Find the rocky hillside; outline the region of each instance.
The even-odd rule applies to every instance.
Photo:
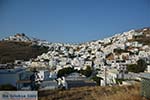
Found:
[[[145,45],[150,45],[150,28],[145,28],[143,29],[135,30],[135,32],[140,33],[141,33],[141,34],[134,36],[134,38],[130,41],[137,41],[144,44]]]
[[[15,34],[15,35],[4,38],[3,41],[12,41],[15,42],[13,41],[20,42],[32,42],[32,39],[27,36],[23,33],[19,33]]]
[[[36,58],[37,56],[43,54],[41,53],[46,53],[48,51],[48,47],[33,45],[29,42],[23,42],[7,41],[0,41],[0,63],[5,63],[14,62],[14,60],[29,60],[31,58]]]

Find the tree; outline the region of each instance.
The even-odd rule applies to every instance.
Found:
[[[100,80],[104,79],[103,78],[95,76],[92,78],[96,83],[97,85],[101,85]]]
[[[76,70],[73,69],[75,68],[67,67],[69,68],[64,68],[58,71],[57,77],[61,77],[67,75],[76,71]]]
[[[144,72],[147,67],[147,65],[145,61],[146,60],[140,59],[137,61],[137,64],[131,64],[127,66],[127,70],[130,72],[136,72],[134,73]]]
[[[140,72],[144,72],[147,67],[147,63],[144,61],[146,60],[140,59],[137,61],[138,68]]]
[[[86,66],[88,67],[84,70],[80,70],[80,73],[86,76],[87,77],[91,76],[93,70],[92,69],[90,66]]]
[[[129,64],[131,65],[127,65],[127,69],[129,72],[133,72],[137,73],[138,72],[137,69],[137,65],[135,64]]]

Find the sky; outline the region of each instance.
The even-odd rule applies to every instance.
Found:
[[[137,29],[145,27],[150,27],[150,0],[0,0],[0,37],[1,39],[8,36],[13,35],[17,33],[24,33],[29,36],[52,42],[74,43],[78,43],[101,39],[112,36],[117,33],[122,33],[120,32],[128,31],[131,29]]]

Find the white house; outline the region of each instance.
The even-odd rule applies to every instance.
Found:
[[[48,90],[57,89],[58,87],[57,81],[55,80],[46,80],[48,81],[43,81],[40,85],[39,91],[40,90]]]
[[[147,65],[147,72],[149,72],[150,74],[150,65]]]
[[[47,70],[39,70],[38,74],[39,76],[41,81],[46,80],[48,80],[50,77],[50,72]]]
[[[17,87],[17,81],[19,81],[22,77],[23,79],[23,74],[25,74],[25,70],[26,72],[25,68],[17,68],[13,69],[4,69],[0,70],[0,85],[6,84],[10,84]]]
[[[84,67],[85,65],[87,67],[88,66],[92,67],[92,61],[85,61]]]
[[[116,78],[118,78],[119,72],[115,69],[104,69],[105,71],[99,74],[97,74],[97,77],[101,77],[103,79],[99,81],[102,81],[100,82],[102,87],[103,86],[116,84]]]

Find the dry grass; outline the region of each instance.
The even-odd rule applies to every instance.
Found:
[[[87,87],[73,88],[69,90],[65,90],[61,91],[59,90],[47,91],[40,91],[39,94],[39,100],[147,100],[141,97],[140,96],[140,89],[139,85],[135,85],[133,86],[122,86],[106,87],[101,87],[97,86],[93,87]]]
[[[3,64],[13,62],[17,59],[21,59],[26,61],[27,59],[27,61],[31,58],[36,58],[37,56],[43,54],[41,53],[45,53],[48,52],[48,48],[46,47],[37,46],[33,46],[31,43],[25,42],[20,42],[4,41],[0,41],[0,63],[5,63]]]

